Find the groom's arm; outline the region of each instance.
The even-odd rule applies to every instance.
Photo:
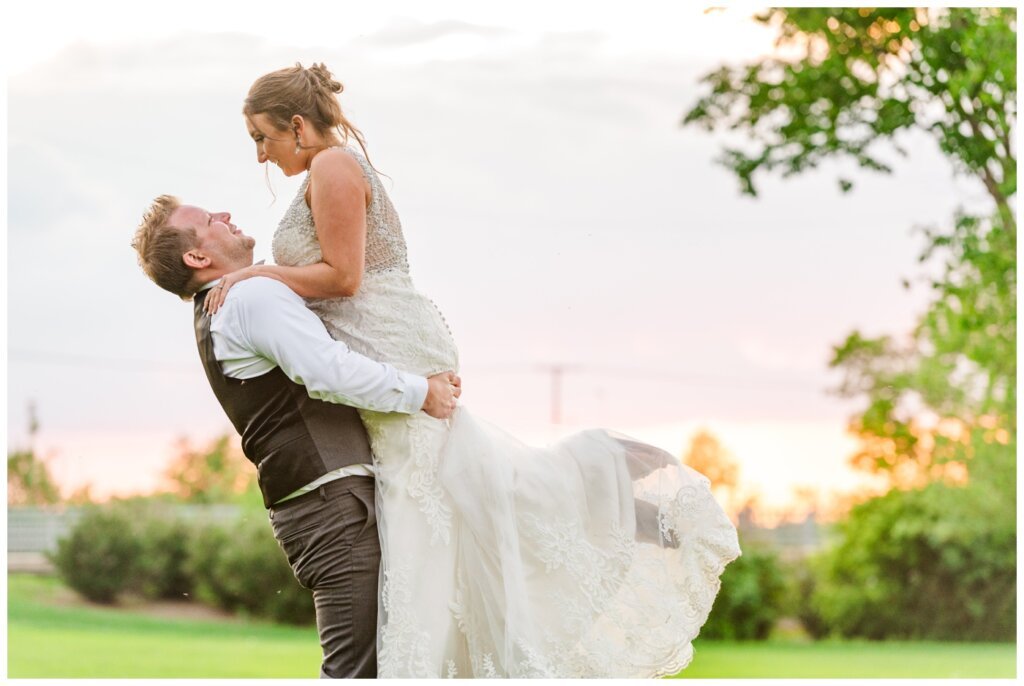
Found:
[[[278,366],[294,382],[305,385],[310,396],[320,400],[383,412],[415,413],[423,407],[428,391],[428,379],[397,370],[391,365],[372,360],[349,349],[345,343],[333,340],[318,317],[306,307],[304,301],[284,284],[273,279],[255,277],[234,285],[221,309],[214,315],[211,326],[215,354],[227,376],[249,378],[264,374]]]

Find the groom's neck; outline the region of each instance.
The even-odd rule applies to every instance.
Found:
[[[219,265],[218,271],[221,271],[221,276],[253,265],[254,261],[251,254],[246,258],[241,258],[230,263]]]
[[[252,265],[253,261],[251,258],[247,260],[241,260],[225,265],[219,265],[214,269],[203,270],[197,273],[197,278],[204,286],[223,277],[227,274],[243,269]]]

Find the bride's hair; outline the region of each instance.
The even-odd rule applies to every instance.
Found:
[[[322,63],[305,68],[298,61],[295,66],[277,70],[259,77],[252,85],[244,102],[243,113],[248,119],[257,114],[266,114],[278,130],[289,130],[291,119],[294,115],[301,115],[315,127],[319,133],[325,134],[332,129],[337,130],[346,144],[350,137],[355,139],[369,162],[363,135],[344,115],[335,95],[343,91],[343,86]]]

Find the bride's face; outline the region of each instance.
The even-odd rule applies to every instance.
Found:
[[[295,154],[296,141],[294,133],[288,130],[278,130],[266,114],[260,113],[245,118],[248,131],[256,146],[258,163],[272,162],[277,165],[287,177],[306,171],[306,162],[301,151]]]

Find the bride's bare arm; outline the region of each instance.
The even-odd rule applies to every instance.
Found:
[[[351,155],[340,149],[328,149],[315,156],[311,165],[307,195],[324,261],[304,266],[256,265],[223,276],[224,287],[207,297],[206,309],[213,315],[221,305],[228,291],[234,283],[255,276],[266,276],[283,282],[299,295],[308,298],[348,297],[355,294],[361,282],[365,258],[366,224],[366,209],[370,192],[361,168]]]

